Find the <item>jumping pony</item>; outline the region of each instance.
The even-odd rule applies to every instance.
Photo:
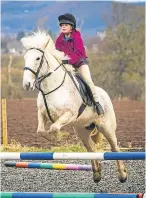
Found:
[[[70,59],[64,53],[55,49],[55,46],[53,41],[49,34],[41,30],[38,31],[31,34],[33,35],[22,38],[21,41],[26,51],[25,56],[24,54],[25,64],[23,78],[23,86],[25,90],[33,91],[36,87],[39,91],[37,99],[38,115],[38,124],[37,133],[44,137],[44,138],[50,141],[53,134],[54,138],[58,132],[63,127],[67,125],[72,125],[75,129],[84,146],[85,146],[88,152],[96,152],[96,146],[101,138],[102,134],[106,138],[110,145],[113,152],[118,152],[120,151],[117,144],[117,139],[115,134],[116,128],[116,119],[115,114],[111,100],[108,94],[100,87],[96,87],[99,98],[99,102],[102,106],[104,110],[105,114],[100,116],[96,113],[92,99],[89,103],[89,98],[81,93],[81,85],[76,73],[71,65],[63,65],[61,60]],[[97,184],[101,178],[101,166],[100,162],[96,160],[92,160],[93,179]],[[125,182],[127,178],[127,172],[124,164],[122,160],[117,160],[118,173],[118,177],[121,182]],[[48,120],[52,122],[48,131],[47,131],[45,127]]]

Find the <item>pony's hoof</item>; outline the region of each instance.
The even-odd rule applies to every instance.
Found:
[[[126,182],[127,180],[127,175],[124,179],[124,177],[119,177],[119,181],[122,183]]]
[[[44,138],[48,141],[52,141],[52,138],[49,133],[40,131],[37,131],[38,136],[40,136]]]
[[[101,173],[93,173],[93,179],[95,183],[99,183],[99,182],[101,179]]]
[[[127,181],[127,171],[125,169],[124,172],[122,175],[120,173],[118,176],[120,182],[123,183]]]

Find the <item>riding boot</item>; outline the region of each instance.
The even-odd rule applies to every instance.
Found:
[[[93,94],[94,102],[95,108],[96,110],[98,115],[103,115],[104,113],[104,111],[101,105],[98,100],[98,98],[96,94]]]
[[[99,102],[95,102],[95,108],[97,112],[98,115],[103,115],[104,113],[104,111],[102,107]]]
[[[96,88],[92,80],[90,72],[89,67],[88,65],[83,65],[78,68],[77,69],[77,70],[81,75],[90,88],[94,99],[94,103],[95,107],[96,110],[98,115],[100,115],[104,114],[104,111],[101,105],[100,105],[97,93]]]

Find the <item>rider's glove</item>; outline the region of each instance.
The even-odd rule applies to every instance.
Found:
[[[68,60],[62,60],[62,64],[68,64]]]

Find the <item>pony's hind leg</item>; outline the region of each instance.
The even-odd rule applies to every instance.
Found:
[[[109,143],[111,147],[111,151],[114,152],[119,152],[120,150],[117,144],[117,139],[115,133],[115,131],[110,128],[112,127],[106,127],[104,128],[103,126],[102,131],[102,133],[105,137]],[[127,171],[125,167],[124,162],[121,160],[117,160],[118,174],[119,181],[122,183],[126,181],[127,179]]]
[[[79,138],[80,138],[83,144],[86,148],[88,152],[94,152],[96,151],[95,144],[92,139],[90,135],[91,134],[91,130],[83,128],[84,127],[79,127],[79,126],[75,129],[77,129],[77,133]],[[98,183],[101,179],[101,164],[96,160],[91,160],[93,173],[93,178],[94,182]]]

